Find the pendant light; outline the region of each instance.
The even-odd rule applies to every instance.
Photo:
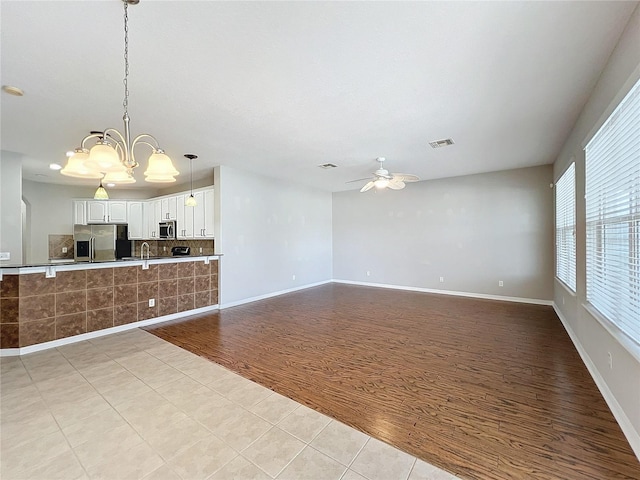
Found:
[[[103,186],[102,179],[101,179],[98,187],[94,195],[94,199],[104,200],[108,200],[109,198],[108,194],[106,190]]]
[[[197,204],[196,200],[193,194],[193,171],[192,164],[193,160],[198,158],[197,155],[191,154],[185,154],[184,156],[190,160],[190,166],[191,188],[191,192],[190,196],[186,199],[185,204],[186,206],[195,207]]]
[[[129,91],[128,86],[129,67],[128,14],[128,6],[137,4],[140,0],[122,0],[124,7],[124,85],[123,115],[124,129],[122,133],[112,127],[100,132],[92,132],[82,140],[80,147],[76,149],[61,172],[64,175],[79,178],[102,178],[101,173],[114,176],[120,180],[112,183],[134,183],[133,172],[139,165],[134,156],[135,146],[144,145],[151,148],[152,152],[148,160],[148,168],[144,173],[146,182],[161,183],[170,183],[176,181],[175,176],[179,175],[171,160],[160,147],[157,140],[151,134],[140,134],[131,141],[130,126],[130,118],[128,112]],[[90,140],[96,142],[91,148],[87,148]]]

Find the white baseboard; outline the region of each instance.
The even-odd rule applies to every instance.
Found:
[[[269,293],[232,302],[220,304],[220,309],[224,309],[241,305],[277,296],[322,285],[327,284],[333,282],[330,280],[326,280],[324,281],[308,284],[284,290]]]
[[[0,357],[23,355],[66,345],[96,338],[136,328],[143,327],[206,312],[218,310],[219,305],[214,305],[163,316],[109,328],[86,333],[74,336],[34,345],[20,348],[4,349],[0,349]]]
[[[640,432],[636,431],[633,425],[609,388],[606,382],[585,350],[582,346],[577,336],[557,305],[553,301],[553,307],[555,311],[572,341],[595,383],[606,402],[628,441],[637,458],[640,460]]]
[[[364,286],[384,288],[418,292],[457,296],[486,299],[512,302],[544,305],[552,306],[553,301],[549,300],[504,296],[465,292],[433,289],[426,288],[374,283],[334,279],[331,281],[338,283]]]

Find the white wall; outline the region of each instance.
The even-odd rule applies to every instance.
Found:
[[[545,166],[412,183],[400,191],[339,192],[333,194],[333,267],[335,279],[342,280],[542,300],[550,300],[552,296],[553,256],[552,191],[549,185],[552,180],[552,167]],[[497,286],[500,280],[504,282],[504,287]]]
[[[330,280],[332,275],[331,266],[332,249],[331,240],[331,193],[300,186],[223,166],[216,168],[216,218],[221,219],[216,229],[216,251],[224,254],[220,263],[220,302],[223,307],[241,301],[303,286]]]
[[[586,308],[586,255],[585,200],[585,176],[584,146],[630,89],[640,78],[640,5],[635,10],[596,86],[554,166],[554,178],[558,179],[572,161],[576,161],[577,239],[577,294],[570,293],[558,280],[554,281],[554,301],[561,316],[576,345],[636,454],[640,459],[640,346],[633,344],[613,328],[608,329],[606,321],[600,321]],[[613,369],[608,366],[608,352],[613,356]]]
[[[0,161],[0,252],[9,252],[11,260],[3,261],[0,265],[5,266],[22,264],[22,209],[21,200],[22,192],[21,183],[22,175],[21,171],[22,163],[21,156],[12,152],[2,151]]]
[[[82,198],[92,198],[97,187],[60,185],[23,180],[22,185],[22,195],[27,205],[27,216],[30,227],[30,235],[26,243],[29,247],[26,260],[27,263],[39,263],[48,262],[49,257],[48,246],[48,234],[73,234],[73,217],[72,200]],[[155,189],[109,189],[110,198],[149,198],[155,194]]]

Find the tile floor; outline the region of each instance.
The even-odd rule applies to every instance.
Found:
[[[102,479],[117,480],[133,479],[160,480],[278,479],[379,480],[456,479],[452,475],[233,373],[218,365],[164,341],[141,329],[126,332],[19,357],[1,358],[0,395],[0,477],[4,480]]]

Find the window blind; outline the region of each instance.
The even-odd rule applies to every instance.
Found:
[[[640,345],[640,80],[631,90],[600,129],[586,146],[586,292],[588,302]]]
[[[572,163],[559,179],[556,183],[555,194],[555,215],[556,227],[555,231],[556,239],[556,276],[573,291],[576,292],[576,216],[575,211],[576,207],[575,192],[575,163]]]

